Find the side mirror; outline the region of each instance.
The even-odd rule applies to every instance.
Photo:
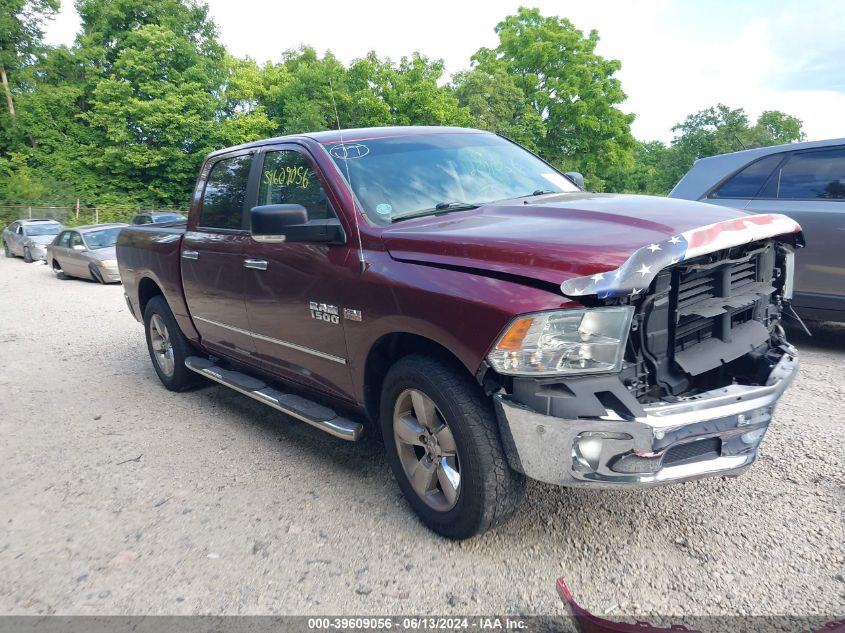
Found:
[[[564,175],[568,178],[581,189],[585,189],[584,177],[581,173],[572,171],[573,172],[565,172]]]
[[[256,241],[273,243],[284,242],[328,242],[342,245],[346,240],[345,234],[339,221],[335,218],[309,221],[307,211],[302,205],[294,204],[273,204],[253,207],[250,212],[250,223],[252,236]]]
[[[87,250],[87,249],[84,245],[78,244],[71,248],[75,251],[83,252]]]

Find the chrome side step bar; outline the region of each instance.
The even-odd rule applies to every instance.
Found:
[[[185,364],[188,369],[254,399],[279,411],[313,426],[338,438],[349,441],[358,441],[363,434],[363,425],[339,416],[334,410],[297,395],[276,390],[261,380],[240,372],[224,369],[208,359],[192,355],[185,360]]]

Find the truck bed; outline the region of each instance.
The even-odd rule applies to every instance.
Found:
[[[182,287],[180,254],[182,239],[186,230],[186,221],[126,227],[120,233],[116,247],[117,259],[126,298],[133,316],[143,323],[143,312],[147,299],[158,294],[164,295],[182,330],[189,339],[196,341],[199,337],[194,327],[188,311]]]

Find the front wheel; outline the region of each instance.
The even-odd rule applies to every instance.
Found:
[[[465,539],[484,532],[508,519],[518,507],[525,490],[525,478],[509,468],[499,437],[492,404],[468,374],[457,367],[425,356],[411,355],[402,359],[391,368],[385,380],[381,401],[381,426],[388,460],[399,485],[412,508],[429,528],[447,538]]]
[[[30,249],[28,247],[24,249],[24,251],[23,258],[25,263],[33,263],[33,259],[31,255]]]
[[[102,274],[93,264],[89,268],[89,272],[91,275],[93,280],[98,282],[104,285],[107,283]]]
[[[163,385],[170,391],[184,391],[203,383],[202,378],[185,366],[185,359],[195,353],[191,344],[181,331],[164,297],[160,295],[149,300],[144,311],[144,319],[146,338],[149,354],[156,372]]]

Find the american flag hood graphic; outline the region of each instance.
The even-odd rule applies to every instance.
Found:
[[[779,214],[758,214],[719,222],[682,232],[669,238],[638,249],[619,268],[588,276],[569,279],[560,284],[563,294],[571,298],[594,296],[600,299],[626,297],[634,297],[646,291],[657,274],[664,268],[698,256],[772,237],[800,233],[801,226],[789,217]],[[799,237],[795,242],[801,246],[803,242]]]

